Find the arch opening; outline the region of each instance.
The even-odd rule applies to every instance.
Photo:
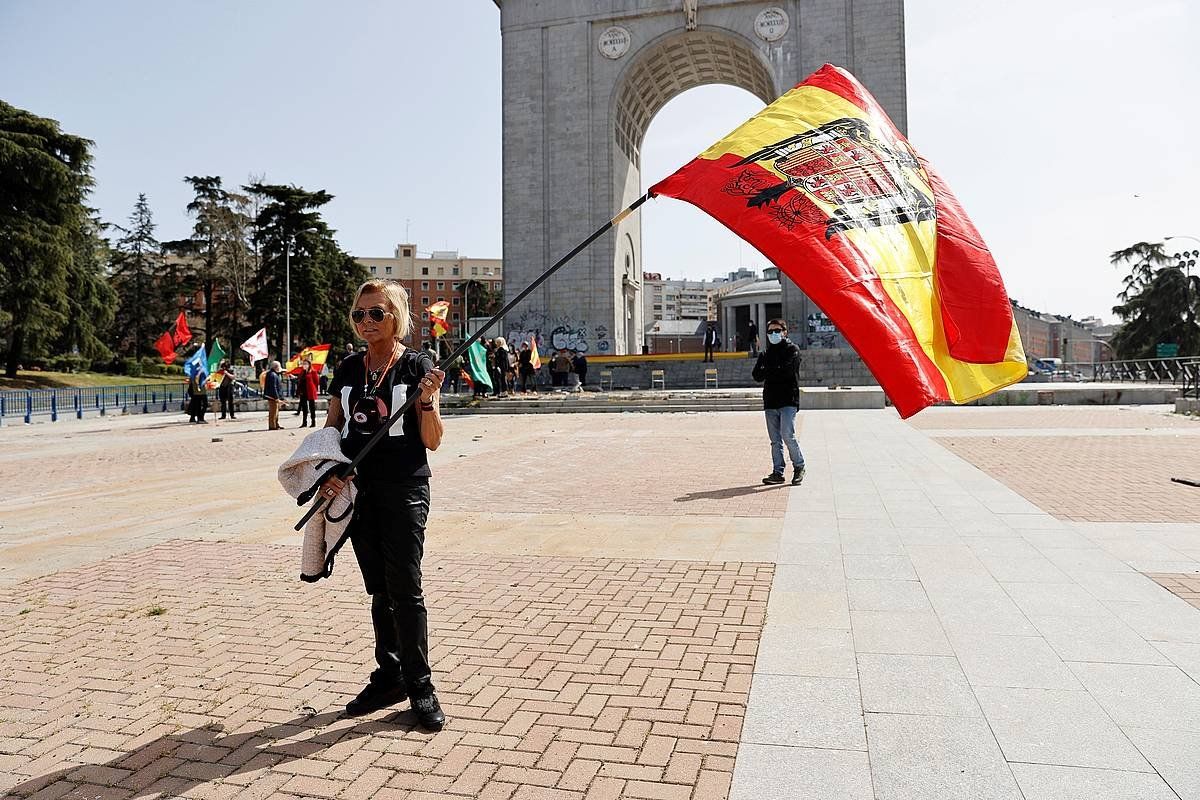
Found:
[[[690,89],[710,84],[727,84],[745,89],[768,105],[778,94],[772,72],[756,52],[740,38],[715,30],[702,28],[696,31],[672,35],[648,47],[627,70],[622,79],[615,106],[615,135],[617,145],[635,168],[640,168],[642,143],[652,120],[669,101]]]

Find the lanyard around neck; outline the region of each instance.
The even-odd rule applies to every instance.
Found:
[[[374,386],[370,386],[370,371],[367,363],[370,354],[369,351],[364,355],[364,396],[373,395],[377,392],[384,379],[396,362],[398,358],[397,348],[394,344],[386,366],[379,373]]]

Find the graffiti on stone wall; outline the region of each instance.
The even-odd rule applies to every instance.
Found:
[[[564,315],[554,316],[535,310],[527,310],[511,321],[506,337],[517,346],[524,341],[536,340],[540,352],[548,353],[558,349],[572,349],[585,353],[589,352],[589,330],[585,322],[573,319]],[[548,335],[542,331],[549,331]]]
[[[611,344],[608,338],[608,330],[606,326],[599,324],[596,328],[597,352],[601,354],[607,354],[611,348]]]
[[[574,328],[560,325],[551,331],[551,344],[554,349],[569,349],[584,352],[588,351],[587,331],[585,327]]]
[[[811,348],[837,348],[837,328],[823,312],[808,314],[806,321],[806,345]]]

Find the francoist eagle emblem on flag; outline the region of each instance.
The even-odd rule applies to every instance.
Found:
[[[748,197],[747,206],[764,208],[778,224],[790,230],[801,222],[824,222],[826,239],[846,230],[936,219],[933,192],[914,152],[903,142],[881,143],[864,119],[841,118],[766,146],[730,166],[741,171],[723,190],[729,194]],[[782,175],[784,181],[771,184],[761,171],[745,168],[753,163]],[[798,191],[789,198],[785,197],[791,189]]]

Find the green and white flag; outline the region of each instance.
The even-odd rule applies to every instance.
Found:
[[[221,361],[224,360],[226,354],[221,347],[218,340],[215,336],[212,343],[212,348],[208,356],[207,365],[207,371],[209,375],[213,375],[219,368]]]
[[[486,364],[486,351],[482,343],[477,340],[468,348],[467,361],[469,370],[475,383],[486,387],[490,392],[494,388],[491,383]]]

